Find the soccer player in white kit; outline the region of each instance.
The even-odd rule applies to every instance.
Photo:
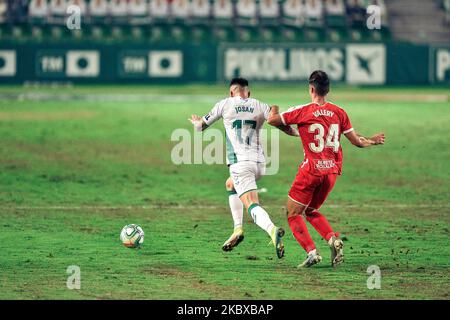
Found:
[[[221,248],[225,251],[230,251],[244,239],[243,222],[243,207],[245,207],[255,223],[269,234],[275,247],[278,258],[282,258],[284,254],[284,246],[282,240],[285,230],[274,225],[265,209],[259,203],[256,181],[265,173],[265,157],[261,143],[260,130],[269,115],[270,106],[250,97],[248,81],[242,78],[234,78],[230,84],[230,97],[218,102],[208,114],[203,117],[192,115],[190,119],[197,131],[204,130],[222,117],[226,132],[227,156],[227,163],[229,167],[230,175],[226,182],[226,188],[229,193],[229,203],[234,222],[234,232]],[[292,136],[298,136],[298,131],[292,127],[280,125],[279,129]]]

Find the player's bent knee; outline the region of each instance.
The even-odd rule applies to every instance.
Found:
[[[294,212],[288,212],[287,216],[288,220],[290,218],[301,216],[301,214]]]
[[[287,212],[288,218],[300,215],[303,215],[306,209],[306,207],[298,204],[290,200],[289,199],[287,206]]]
[[[227,191],[233,191],[234,189],[234,185],[232,180],[231,177],[227,179],[226,182],[225,186]]]
[[[286,211],[287,217],[288,219],[292,217],[298,216],[299,215],[291,211]]]
[[[293,207],[295,208],[289,208],[287,211],[287,217],[289,218],[299,216],[303,214],[303,209],[298,207]]]
[[[248,209],[250,205],[255,204],[259,204],[259,200],[257,192],[253,190],[246,192],[243,194],[242,194],[240,198],[246,208]]]

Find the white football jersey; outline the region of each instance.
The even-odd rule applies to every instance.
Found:
[[[209,126],[222,117],[226,133],[227,159],[228,165],[243,161],[265,162],[264,151],[261,143],[260,130],[269,115],[270,109],[269,105],[252,98],[245,99],[239,97],[230,97],[218,102],[208,114],[203,117],[203,121]]]

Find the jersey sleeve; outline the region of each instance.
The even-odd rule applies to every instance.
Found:
[[[293,107],[280,114],[281,119],[284,125],[300,124],[302,120],[302,114],[303,108],[297,108]]]
[[[354,130],[354,129],[347,114],[344,110],[342,110],[341,119],[341,126],[340,131],[344,134],[346,134]]]
[[[225,100],[218,102],[211,110],[211,111],[202,118],[205,123],[209,126],[211,125],[222,117],[223,109],[225,102]]]
[[[267,120],[268,119],[271,108],[268,104],[262,103],[261,104],[261,105],[263,112],[265,120]]]

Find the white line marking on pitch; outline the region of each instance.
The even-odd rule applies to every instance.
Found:
[[[73,210],[144,210],[167,209],[176,209],[180,210],[189,209],[222,209],[227,206],[204,206],[200,205],[196,206],[168,205],[154,205],[132,206],[90,206],[26,206],[10,207],[4,206],[0,207],[0,210],[64,210],[68,211]],[[420,204],[416,205],[412,204],[399,204],[377,205],[364,204],[360,205],[326,205],[325,208],[395,208],[399,209],[404,208],[450,208],[450,205],[426,205]],[[264,206],[267,208],[280,208],[284,206]]]

